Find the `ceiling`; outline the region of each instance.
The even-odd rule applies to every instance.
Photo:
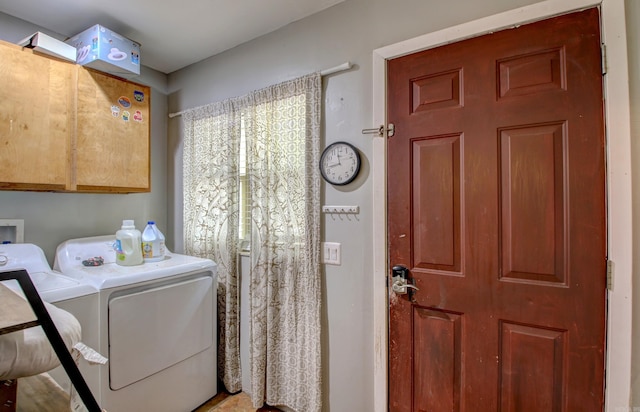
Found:
[[[325,9],[345,0],[179,0],[175,1],[141,0],[112,0],[108,1],[88,0],[0,0],[0,12],[22,19],[63,36],[71,37],[96,24],[101,24],[117,33],[141,44],[140,60],[143,65],[167,74],[201,60],[273,31],[290,23]]]

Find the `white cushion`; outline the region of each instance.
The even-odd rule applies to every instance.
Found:
[[[0,380],[15,379],[22,377],[36,375],[50,370],[60,365],[60,362],[41,326],[38,326],[0,336]],[[68,351],[81,339],[81,328],[77,319],[71,314],[48,303],[44,302],[46,308],[65,343]]]

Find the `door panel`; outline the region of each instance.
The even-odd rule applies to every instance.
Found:
[[[423,388],[429,393],[427,397],[422,393],[414,392],[414,398],[415,410],[429,410],[440,411],[455,410],[459,408],[461,389],[461,361],[462,357],[460,341],[462,328],[462,318],[461,314],[424,308],[416,306],[414,310],[414,336],[418,337],[416,341],[415,360],[415,384],[417,388]]]
[[[428,269],[442,270],[450,272],[460,272],[460,183],[460,134],[429,139],[417,139],[412,142],[413,184],[414,204],[412,208],[414,215],[413,229],[414,259],[413,266]]]
[[[555,330],[503,322],[500,329],[502,347],[501,351],[502,359],[500,367],[500,384],[501,410],[517,412],[558,411],[562,410],[565,371],[564,366],[567,361],[565,357],[566,331]],[[530,356],[535,353],[536,357]]]
[[[412,281],[419,290],[403,295],[390,292],[389,391],[390,411],[541,411],[602,411],[604,387],[605,294],[606,240],[605,235],[604,124],[602,116],[602,89],[598,9],[590,9],[409,55],[388,62],[388,119],[396,125],[396,134],[388,140],[388,234],[390,264],[408,266]]]
[[[567,162],[566,143],[566,128],[564,122],[547,124],[522,126],[499,131],[500,156],[501,206],[502,241],[501,246],[503,280],[542,281],[565,284],[564,247],[565,239],[564,216],[568,211],[564,199],[564,182]]]

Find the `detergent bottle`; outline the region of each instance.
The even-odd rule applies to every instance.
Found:
[[[141,232],[135,228],[134,220],[123,220],[121,229],[116,232],[116,241],[115,245],[116,253],[116,264],[124,266],[130,266],[142,264],[143,260],[141,245]]]
[[[154,221],[148,221],[148,223],[142,234],[142,250],[144,262],[154,262],[163,260],[165,252],[165,240],[164,236],[158,228]]]

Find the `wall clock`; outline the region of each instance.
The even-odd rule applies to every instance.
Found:
[[[323,178],[332,185],[345,185],[353,181],[357,176],[360,170],[361,160],[358,149],[352,145],[346,142],[339,141],[327,146],[323,152],[320,159],[320,170]]]

